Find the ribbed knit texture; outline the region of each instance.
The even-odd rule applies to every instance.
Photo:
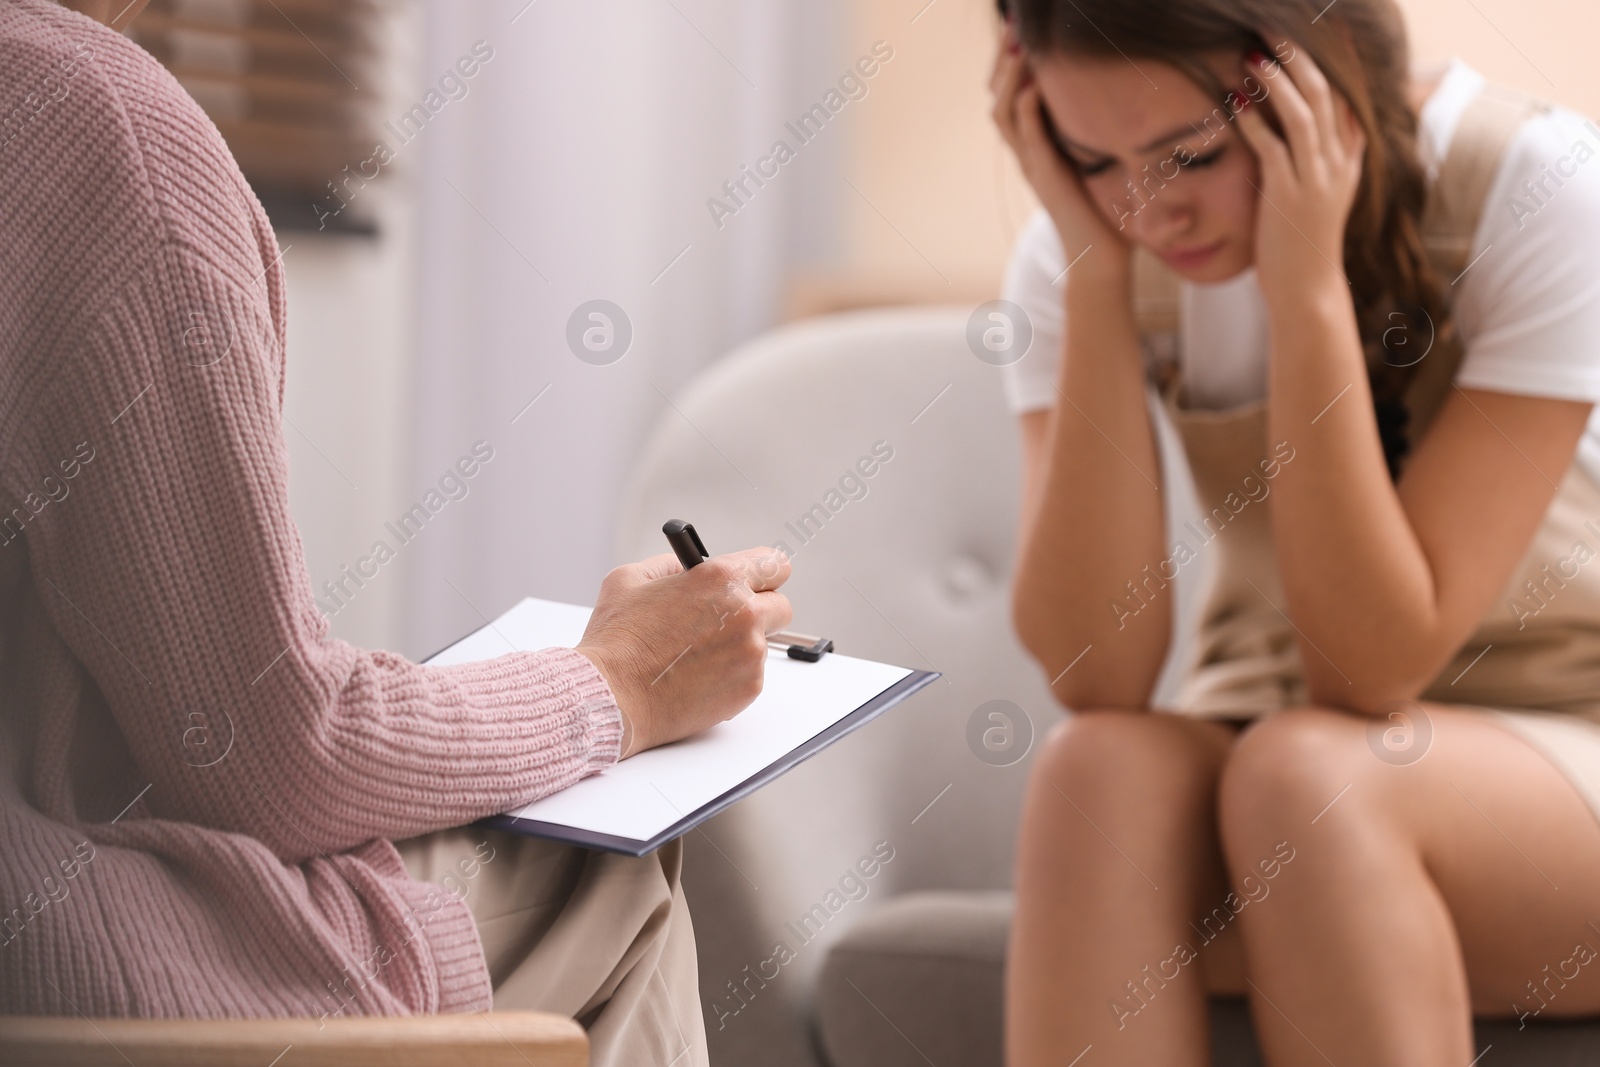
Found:
[[[327,638],[289,511],[283,425],[285,306],[281,262],[268,222],[211,122],[158,63],[124,38],[47,0],[0,0],[0,1012],[99,1016],[255,1016],[448,1012],[489,1008],[491,987],[474,924],[460,900],[408,879],[390,840],[456,825],[528,802],[615,762],[622,730],[612,694],[587,658],[561,648],[436,669]]]

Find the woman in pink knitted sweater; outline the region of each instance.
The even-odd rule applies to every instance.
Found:
[[[282,411],[286,306],[276,239],[215,127],[158,63],[116,32],[144,6],[140,0],[0,0],[0,605],[0,1013],[105,1016],[264,1016],[425,1013],[535,1006],[576,1016],[590,1028],[595,1063],[706,1062],[693,952],[674,846],[640,861],[464,830],[450,830],[564,787],[632,752],[684,736],[738,712],[760,689],[765,633],[787,622],[786,562],[763,549],[721,558],[686,574],[667,556],[613,572],[580,648],[511,655],[483,663],[434,669],[328,638],[290,517]],[[233,724],[232,747],[217,761],[193,742],[219,711]],[[452,877],[455,893],[412,876]],[[662,675],[688,636],[693,652]]]

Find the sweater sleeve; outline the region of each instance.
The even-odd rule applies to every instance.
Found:
[[[288,501],[286,442],[280,424],[281,341],[266,295],[270,278],[252,287],[187,244],[168,244],[130,261],[125,278],[39,392],[19,454],[9,457],[7,496],[18,496],[29,516],[21,538],[0,532],[0,551],[27,551],[34,584],[54,623],[93,681],[150,788],[142,801],[151,814],[254,836],[290,863],[383,837],[397,838],[452,826],[529,802],[616,761],[621,721],[611,692],[588,658],[568,648],[516,654],[481,663],[433,668],[331,639],[315,603]]]

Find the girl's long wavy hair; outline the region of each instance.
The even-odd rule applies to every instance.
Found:
[[[1013,16],[1017,35],[1029,54],[1066,53],[1163,61],[1187,74],[1213,99],[1221,101],[1228,89],[1199,59],[1206,52],[1262,50],[1270,55],[1286,37],[1307,53],[1349,103],[1367,134],[1363,174],[1344,234],[1344,270],[1350,282],[1382,444],[1392,479],[1397,477],[1411,444],[1405,393],[1422,362],[1411,354],[1420,344],[1398,344],[1409,333],[1421,336],[1426,325],[1436,347],[1455,342],[1443,285],[1424,249],[1420,225],[1427,198],[1427,181],[1416,147],[1417,121],[1408,101],[1409,52],[1402,17],[1392,0],[1340,0],[1331,7],[1323,0],[998,0],[1002,16]]]

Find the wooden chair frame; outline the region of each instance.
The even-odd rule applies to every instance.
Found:
[[[589,1042],[582,1028],[570,1018],[538,1012],[505,1012],[467,1015],[434,1015],[380,1018],[192,1020],[90,1019],[79,1017],[0,1017],[0,1062],[10,1067],[234,1067],[528,1067],[587,1067]]]

